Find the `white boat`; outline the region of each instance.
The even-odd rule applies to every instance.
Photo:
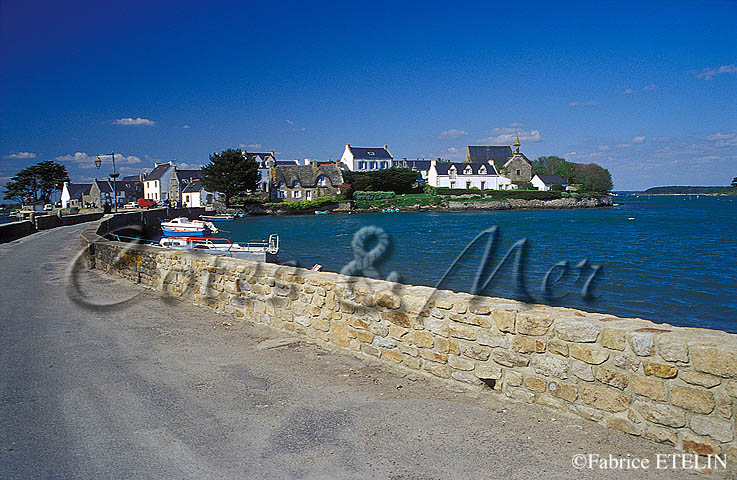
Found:
[[[217,214],[215,215],[200,215],[200,219],[204,221],[230,221],[234,220],[235,216],[236,215],[228,214]]]
[[[213,233],[218,233],[218,230],[213,223],[196,220],[190,220],[185,217],[180,217],[170,220],[161,222],[161,228],[164,234],[169,237],[189,237],[209,235]]]
[[[159,245],[163,247],[179,250],[196,251],[206,253],[254,260],[272,263],[278,263],[279,237],[275,234],[271,234],[266,242],[233,243],[229,239],[221,238],[185,237],[180,236],[176,237],[165,237],[160,240]]]

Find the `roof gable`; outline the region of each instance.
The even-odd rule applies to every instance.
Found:
[[[285,186],[292,187],[297,181],[301,187],[317,187],[317,180],[320,176],[324,176],[332,186],[336,187],[343,182],[343,179],[341,171],[336,164],[323,164],[315,167],[311,165],[279,165],[274,168],[274,184],[279,185],[283,182]]]
[[[150,181],[154,180],[158,180],[170,170],[172,166],[169,162],[165,164],[159,164],[146,176],[145,180]]]
[[[473,163],[487,163],[491,161],[498,165],[505,163],[513,154],[512,146],[467,146],[467,160]]]
[[[436,170],[439,175],[448,175],[453,168],[457,175],[463,176],[464,175],[498,175],[493,165],[485,163],[473,163],[451,162],[444,163],[436,163]]]
[[[352,155],[354,159],[367,160],[392,160],[393,158],[386,148],[380,147],[376,148],[364,147],[357,147],[349,146],[348,148]]]
[[[558,175],[536,174],[537,177],[546,185],[566,184],[568,183],[565,179]]]

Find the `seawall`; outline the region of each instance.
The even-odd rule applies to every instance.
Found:
[[[71,215],[66,216],[50,215],[34,215],[31,220],[27,220],[2,224],[0,226],[0,243],[6,243],[40,231],[61,226],[73,225],[86,222],[97,220],[102,217],[102,213],[93,213],[89,214]]]
[[[679,327],[564,308],[525,304],[510,300],[480,296],[296,268],[104,240],[99,234],[134,219],[108,218],[85,229],[81,240],[90,266],[154,289],[164,295],[185,299],[241,320],[269,325],[284,332],[307,337],[323,346],[383,363],[397,369],[432,376],[436,379],[511,401],[543,405],[555,411],[592,420],[610,428],[700,454],[727,454],[733,469],[737,458],[736,426],[737,388],[737,335],[713,330]]]

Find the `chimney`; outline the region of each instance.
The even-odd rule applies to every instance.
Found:
[[[386,144],[384,144],[383,148],[386,150],[388,150],[388,145]]]

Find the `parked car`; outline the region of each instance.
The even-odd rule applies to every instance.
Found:
[[[43,208],[44,211],[52,211],[53,209],[53,205],[51,204],[45,204]]]
[[[124,209],[137,208],[139,207],[138,203],[134,201],[135,202],[129,202],[124,205],[123,206]]]
[[[151,207],[156,204],[156,200],[144,199],[138,199],[137,202],[140,207],[142,207],[146,208]]]

